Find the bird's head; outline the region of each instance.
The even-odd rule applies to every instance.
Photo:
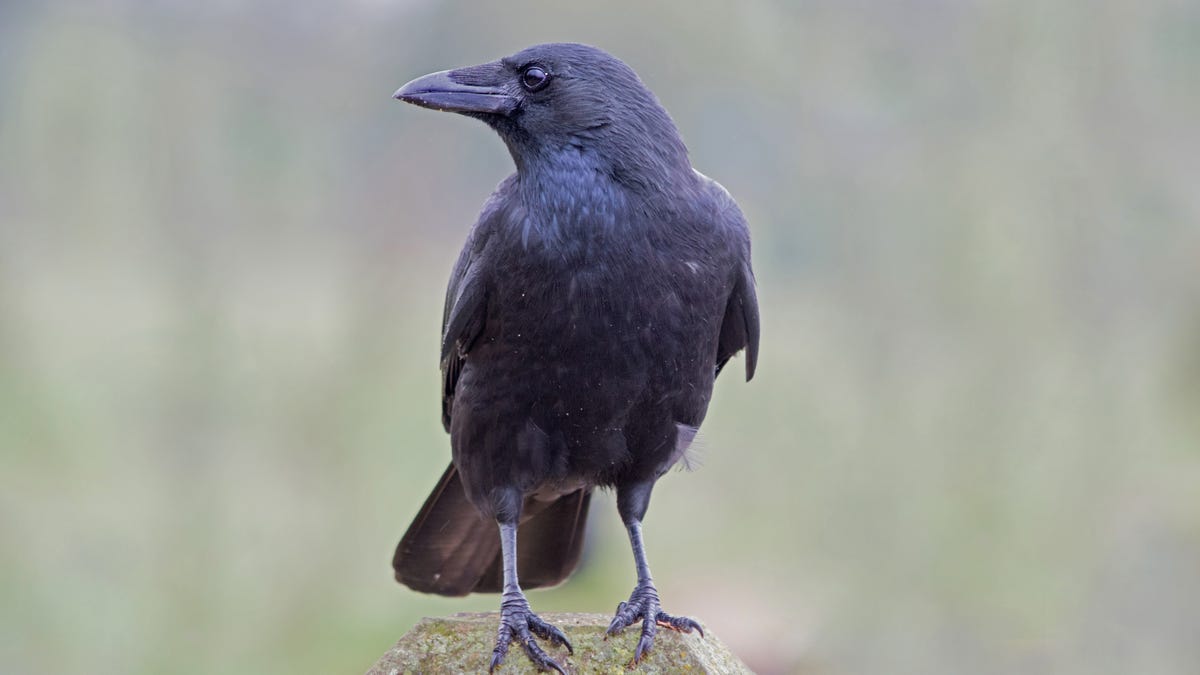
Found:
[[[547,157],[573,153],[593,157],[617,174],[688,166],[687,151],[669,115],[632,69],[617,58],[597,48],[572,42],[537,45],[493,62],[430,74],[408,82],[393,95],[396,99],[432,109],[460,113],[483,120],[501,134],[520,169]]]

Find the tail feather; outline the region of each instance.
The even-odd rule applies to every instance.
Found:
[[[484,519],[468,500],[455,467],[450,465],[424,504],[397,547],[393,561],[396,580],[415,590],[443,595],[458,596],[469,594],[482,572],[478,560],[490,560],[500,553],[500,545],[496,524]]]
[[[455,467],[451,463],[398,545],[393,560],[396,580],[417,591],[459,597],[474,592],[500,592],[503,588],[502,559],[496,522],[481,516],[468,500]],[[521,586],[526,589],[555,585],[565,580],[578,564],[582,549],[583,535],[591,491],[585,488],[551,500],[526,499],[518,532],[518,569]]]
[[[518,575],[522,589],[530,589],[554,586],[566,580],[578,565],[581,556],[586,520],[591,494],[590,489],[581,489],[550,501],[541,501],[528,497],[523,507],[522,519],[518,532]],[[503,591],[503,577],[502,556],[497,552],[489,567],[471,591],[481,593],[497,593]]]

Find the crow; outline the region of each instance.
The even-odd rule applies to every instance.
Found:
[[[697,621],[663,612],[643,546],[642,523],[655,481],[683,459],[706,413],[717,374],[738,351],[745,350],[745,376],[750,381],[756,368],[760,327],[747,224],[736,202],[721,185],[693,169],[685,146],[670,116],[629,66],[600,49],[579,43],[540,44],[493,62],[431,74],[409,81],[393,95],[403,102],[480,119],[501,136],[517,168],[488,198],[453,268],[445,299],[441,339],[442,421],[451,438],[452,461],[398,545],[393,562],[396,579],[416,591],[454,596],[477,592],[502,592],[500,623],[489,669],[501,664],[514,640],[539,669],[563,671],[533,637],[573,650],[562,631],[533,614],[522,589],[560,584],[578,564],[591,494],[594,488],[612,488],[632,546],[638,581],[628,600],[619,604],[608,635],[641,621],[634,664],[650,650],[658,627],[704,633]]]

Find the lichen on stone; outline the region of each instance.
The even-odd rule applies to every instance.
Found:
[[[497,613],[464,613],[448,617],[423,619],[399,640],[367,674],[388,675],[438,673],[475,673],[485,671],[490,659],[499,618]],[[620,675],[631,672],[631,661],[639,635],[636,625],[606,640],[604,635],[611,617],[598,614],[570,613],[545,613],[542,618],[563,630],[574,647],[574,654],[568,654],[567,649],[544,646],[549,654],[570,673],[596,673]],[[662,629],[658,631],[653,650],[632,671],[649,675],[661,673],[751,673],[748,668],[706,628],[704,637]],[[529,673],[537,671],[515,643],[497,673]]]

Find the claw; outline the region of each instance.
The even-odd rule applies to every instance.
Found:
[[[628,602],[622,602],[618,605],[616,613],[606,632],[606,637],[615,634],[639,620],[642,620],[642,631],[630,666],[636,666],[651,651],[658,626],[684,633],[698,632],[702,638],[705,634],[699,623],[689,617],[677,617],[661,611],[657,592],[652,584],[644,583],[635,588]]]
[[[489,667],[489,675],[502,663],[507,654],[512,637],[512,631],[509,625],[505,621],[503,612],[502,611],[501,623]]]
[[[531,631],[540,638],[547,640],[552,644],[566,647],[569,654],[573,654],[573,647],[563,632],[555,626],[544,621],[535,615],[531,614],[528,620],[528,624]]]
[[[628,625],[623,623],[620,616],[616,616],[610,623],[609,627],[606,630],[606,638],[615,634]]]
[[[650,651],[656,634],[657,624],[652,621],[644,621],[642,632],[636,648],[633,661],[635,665],[641,661]]]
[[[660,611],[656,616],[656,621],[657,625],[683,633],[690,633],[694,630],[704,637],[704,631],[700,624],[694,620],[688,617],[678,617],[670,615]]]
[[[563,675],[567,675],[562,667],[545,653],[532,638],[521,642],[527,656],[540,671],[550,670],[552,669]]]
[[[637,620],[642,617],[640,606],[624,602],[618,604],[615,616],[606,631],[606,636],[613,635],[627,627]]]
[[[555,671],[562,675],[566,675],[566,671],[542,649],[535,639],[535,635],[555,645],[565,646],[572,655],[573,648],[563,632],[556,627],[544,621],[530,610],[521,597],[520,601],[502,604],[500,625],[488,672],[493,673],[503,662],[513,641],[518,642],[529,659],[539,671]]]

